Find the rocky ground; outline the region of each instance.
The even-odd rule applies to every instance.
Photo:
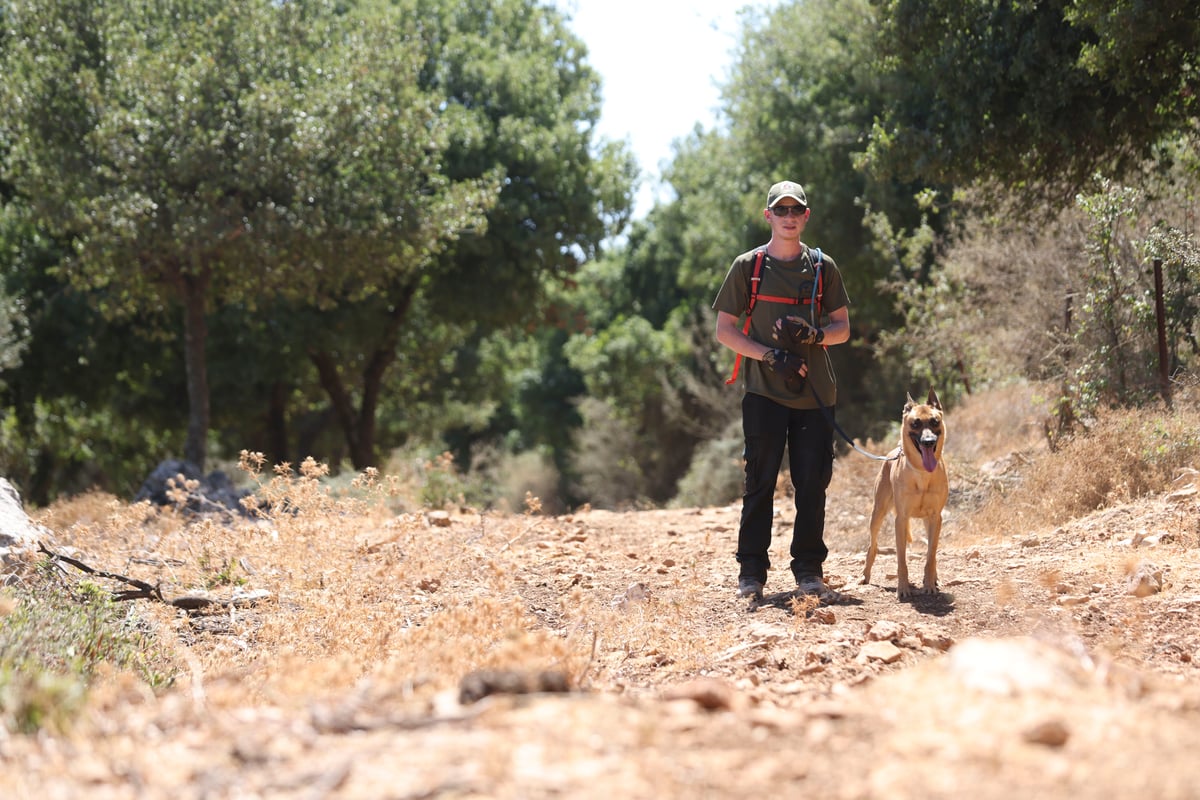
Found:
[[[9,798],[661,798],[823,797],[828,798],[1191,798],[1200,796],[1200,566],[1196,485],[1188,479],[1168,494],[1114,507],[1059,527],[968,539],[955,532],[957,508],[949,509],[940,557],[942,594],[901,602],[896,598],[894,550],[879,556],[872,585],[861,585],[870,486],[860,477],[874,469],[857,466],[854,479],[836,479],[830,505],[828,578],[848,595],[845,603],[819,607],[790,593],[785,571],[775,570],[761,605],[735,598],[732,554],[739,507],[618,512],[584,510],[527,527],[504,540],[506,563],[519,565],[512,579],[532,626],[562,638],[593,636],[587,659],[571,668],[566,686],[535,675],[475,676],[472,692],[442,691],[418,704],[379,702],[409,688],[366,683],[332,703],[265,694],[235,707],[218,701],[239,682],[238,674],[211,675],[158,696],[117,681],[100,695],[90,722],[71,735],[0,738],[0,795]],[[466,513],[443,520],[446,536],[467,535],[479,522]],[[786,564],[787,508],[778,520],[775,562]],[[909,552],[917,576],[924,553],[920,541]]]

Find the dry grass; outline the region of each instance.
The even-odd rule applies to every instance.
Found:
[[[1154,407],[1103,411],[1084,431],[1062,444],[1053,453],[1043,446],[1021,449],[1021,441],[1012,441],[1014,457],[983,466],[993,470],[988,493],[980,506],[959,523],[969,536],[1004,537],[1039,528],[1053,527],[1098,510],[1169,490],[1180,475],[1200,467],[1200,411],[1193,405],[1176,404],[1174,408]]]
[[[466,671],[486,667],[561,669],[577,677],[586,669],[589,642],[549,634],[537,624],[517,590],[518,564],[513,563],[505,545],[548,523],[535,515],[500,517],[478,516],[470,535],[450,535],[423,513],[392,514],[386,481],[368,474],[341,495],[329,491],[321,466],[308,462],[298,475],[284,469],[260,485],[261,517],[234,520],[190,516],[142,503],[130,506],[104,495],[89,494],[53,505],[38,521],[55,532],[55,545],[95,567],[159,585],[167,599],[198,594],[220,600],[247,586],[271,593],[258,607],[216,606],[212,613],[182,615],[172,606],[142,601],[139,610],[190,666],[181,680],[222,686],[220,693],[207,692],[206,699],[236,705],[265,697],[311,701],[342,696],[352,687],[401,686],[404,702],[419,701],[453,685]],[[375,706],[398,700],[390,696],[366,698]]]
[[[625,565],[599,563],[605,549],[588,526],[570,516],[543,516],[536,498],[528,497],[525,514],[454,512],[451,526],[433,512],[398,512],[400,485],[371,471],[350,483],[329,481],[322,466],[311,462],[264,477],[261,462],[248,453],[241,464],[258,487],[258,516],[232,520],[194,515],[91,493],[55,504],[36,520],[54,532],[54,546],[98,568],[158,584],[167,598],[200,594],[221,601],[249,588],[270,592],[257,606],[216,605],[187,615],[166,604],[138,601],[137,612],[165,652],[176,654],[177,688],[209,710],[267,703],[280,707],[346,706],[384,714],[426,711],[473,670],[489,668],[562,673],[570,685],[620,685],[640,670],[699,671],[725,648],[735,647],[737,629],[712,624],[709,591],[729,578],[707,571],[693,552],[655,565],[634,549],[620,557]],[[1181,468],[1198,464],[1200,415],[1195,409],[1113,412],[1097,420],[1090,432],[1052,454],[1039,444],[1029,417],[1036,418],[1036,388],[1011,388],[987,397],[981,395],[950,411],[952,476],[962,502],[949,529],[955,537],[989,537],[1046,525],[1167,487]],[[855,455],[839,458],[831,491],[831,514],[845,505],[846,523],[832,521],[833,537],[865,534],[860,502],[879,465]],[[639,602],[636,585],[615,597],[600,579],[643,569],[655,587],[653,602]],[[1005,475],[980,478],[982,461],[1007,464]],[[794,609],[794,625],[812,625],[808,609]],[[887,452],[896,442],[864,442],[874,452]]]

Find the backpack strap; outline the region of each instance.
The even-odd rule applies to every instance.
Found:
[[[809,253],[815,273],[813,294],[812,298],[788,297],[758,294],[762,279],[762,268],[767,248],[761,247],[755,251],[755,260],[750,282],[750,292],[746,312],[746,318],[743,328],[743,333],[748,335],[751,328],[751,314],[757,302],[760,298],[766,301],[794,305],[811,305],[816,319],[820,316],[820,306],[823,293],[823,276],[821,268],[823,257],[821,248],[810,248]],[[737,353],[732,373],[725,383],[729,385],[734,383],[738,376],[743,354]]]
[[[743,334],[748,334],[751,327],[751,314],[757,302],[759,295],[759,289],[762,278],[762,268],[765,256],[766,248],[762,246],[756,250],[753,270],[750,280],[750,292],[747,305],[745,323],[743,329]],[[738,376],[743,356],[737,352],[732,373],[725,383],[729,385],[734,383]]]
[[[809,248],[809,253],[815,274],[814,279],[814,294],[810,301],[812,307],[811,310],[815,325],[820,318],[822,313],[823,285],[823,273],[822,269],[823,259],[823,254],[820,248]]]

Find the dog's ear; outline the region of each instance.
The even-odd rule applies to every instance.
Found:
[[[916,404],[915,400],[912,398],[911,393],[906,393],[906,402],[903,408],[903,414],[907,414]]]
[[[934,389],[930,387],[927,400],[927,404],[941,411],[942,407]]]

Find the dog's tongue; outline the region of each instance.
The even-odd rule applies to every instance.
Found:
[[[922,463],[927,472],[931,472],[935,471],[937,465],[937,461],[934,447],[924,445],[920,447],[922,458]]]

